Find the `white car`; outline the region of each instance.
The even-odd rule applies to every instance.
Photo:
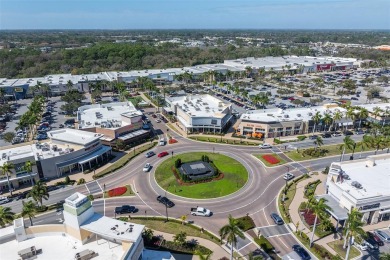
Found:
[[[150,163],[146,163],[144,167],[143,168],[143,172],[148,172],[151,168],[151,164]]]
[[[295,176],[291,173],[286,173],[283,178],[283,179],[288,180],[290,180],[294,178]]]
[[[267,149],[272,148],[272,145],[266,143],[264,144],[260,144],[259,147],[261,149]]]
[[[363,251],[366,251],[368,248],[367,244],[365,242],[359,243],[355,242],[354,245],[358,248]]]

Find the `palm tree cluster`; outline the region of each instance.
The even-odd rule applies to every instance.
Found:
[[[16,130],[23,129],[21,130],[28,128],[32,137],[35,133],[36,127],[41,118],[42,113],[45,100],[45,98],[41,96],[35,96],[32,101],[28,107],[28,111],[26,112],[21,116],[19,121],[16,127]]]

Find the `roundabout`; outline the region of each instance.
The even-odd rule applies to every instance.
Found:
[[[196,199],[208,199],[222,197],[239,191],[248,182],[248,171],[241,163],[231,157],[223,154],[206,152],[194,152],[190,153],[186,153],[178,154],[164,161],[158,165],[155,171],[155,180],[160,187],[170,193],[182,197]],[[187,177],[186,182],[181,180],[179,170],[175,167],[175,163],[179,158],[183,164],[193,162],[197,163],[202,162],[202,156],[207,156],[211,162],[220,173],[220,176],[215,176],[202,181],[190,181]],[[176,175],[175,177],[174,171],[176,171]]]

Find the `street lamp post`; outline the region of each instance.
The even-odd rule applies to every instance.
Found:
[[[287,190],[288,182],[288,178],[286,178],[285,181],[286,182],[285,185],[285,190],[284,194],[287,195]],[[289,171],[289,166],[284,166],[287,167],[287,171],[288,169],[287,173],[288,175]]]

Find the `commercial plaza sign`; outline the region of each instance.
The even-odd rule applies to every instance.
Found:
[[[333,64],[324,64],[320,65],[317,65],[317,70],[329,70],[333,67],[331,66],[336,66]]]
[[[369,210],[371,209],[375,209],[380,207],[380,203],[376,203],[374,204],[366,205],[359,207],[359,211]]]
[[[16,92],[20,93],[24,92],[23,88],[19,87],[15,87],[14,90]]]

